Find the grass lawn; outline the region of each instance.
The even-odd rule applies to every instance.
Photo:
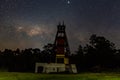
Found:
[[[0,80],[120,80],[120,74],[112,73],[88,73],[74,74],[41,74],[27,73],[15,73],[11,72],[13,73],[7,72],[0,72]]]

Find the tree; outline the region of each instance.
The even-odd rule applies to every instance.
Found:
[[[113,67],[113,64],[115,59],[114,55],[115,57],[115,51],[116,51],[114,43],[111,42],[104,37],[102,36],[96,36],[94,33],[90,38],[90,40],[89,45],[88,45],[84,48],[86,55],[85,55],[88,60],[87,59],[88,63],[89,63],[93,66],[98,65],[104,67]]]
[[[81,64],[81,62],[83,58],[83,49],[81,45],[79,45],[78,50],[74,52],[77,54],[71,54],[70,57],[70,63]]]
[[[85,70],[85,67],[84,62],[85,64],[84,56],[83,47],[80,45],[79,44],[78,50],[76,52],[77,54],[73,56],[73,59],[72,59],[77,66],[78,73],[80,70],[80,72]]]
[[[76,50],[77,55],[82,56],[83,56],[83,49],[81,45],[79,45],[77,52]]]
[[[49,62],[47,63],[54,62],[55,62],[55,58],[54,45],[50,43],[49,43],[43,47],[44,50],[40,53],[42,53],[42,57],[40,58],[43,58],[43,62]]]

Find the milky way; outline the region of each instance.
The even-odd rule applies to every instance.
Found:
[[[22,48],[20,49],[29,48],[39,48],[41,49],[45,44],[54,42],[55,34],[56,34],[57,24],[64,21],[66,25],[66,30],[71,50],[73,51],[77,50],[77,48],[79,44],[83,45],[87,44],[89,39],[90,35],[95,34],[99,35],[104,36],[111,41],[115,43],[118,48],[120,47],[120,35],[119,37],[120,31],[120,0],[0,0],[0,49],[10,48],[11,49]]]

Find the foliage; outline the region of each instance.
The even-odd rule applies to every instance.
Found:
[[[118,50],[116,50],[115,45],[115,44],[111,42],[104,37],[102,36],[98,36],[94,34],[90,37],[90,40],[88,45],[87,43],[85,47],[80,46],[82,45],[79,46],[78,51],[76,51],[77,54],[73,56],[72,55],[71,61],[75,60],[74,61],[73,63],[76,63],[78,68],[78,71],[86,70],[87,71],[96,71],[94,72],[98,71],[96,72],[111,70],[114,68],[116,68],[120,67],[119,63],[120,59],[120,51]]]
[[[26,49],[22,50],[18,49],[14,50],[6,49],[4,51],[0,51],[0,71],[4,71],[17,72],[34,72],[35,68],[35,63],[37,62],[46,63],[55,62],[55,54],[53,48],[53,44],[48,44],[44,46],[42,51],[38,48],[33,49],[31,48]]]
[[[111,42],[104,37],[102,36],[98,36],[94,34],[90,38],[89,44],[85,44],[87,45],[83,47],[80,45],[79,44],[78,51],[77,49],[76,54],[72,54],[69,56],[71,65],[72,64],[76,64],[77,66],[78,72],[92,71],[96,72],[109,71],[118,71],[120,67],[120,63],[119,65],[120,59],[120,49],[116,49],[115,46],[115,44]],[[49,43],[43,47],[43,50],[41,50],[38,48],[33,49],[31,48],[22,50],[18,49],[14,50],[6,49],[4,51],[0,51],[0,71],[20,72],[34,72],[36,62],[45,63],[55,62],[55,58],[54,45]],[[117,70],[112,70],[115,69]]]

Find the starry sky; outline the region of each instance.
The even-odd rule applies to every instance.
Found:
[[[110,41],[115,43],[117,48],[120,48],[120,0],[0,0],[0,50],[2,50],[6,48],[10,49],[14,49],[18,48],[22,49],[27,48],[38,48],[42,49],[43,46],[48,43],[53,43],[55,38],[58,23],[64,21],[64,22],[66,26],[66,31],[69,42],[70,47],[72,52],[76,51],[79,44],[83,45],[83,46],[88,43],[89,39],[89,38],[92,34],[96,34],[101,36],[105,36]]]

